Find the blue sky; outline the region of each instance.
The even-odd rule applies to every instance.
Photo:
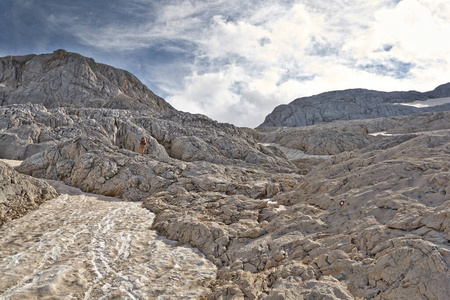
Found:
[[[351,88],[366,88],[386,91],[399,90],[412,90],[427,91],[450,80],[450,0],[297,0],[260,1],[230,0],[205,1],[169,0],[1,0],[0,5],[0,56],[47,53],[61,48],[93,58],[97,61],[130,71],[156,93],[180,110],[204,114],[214,119],[240,126],[256,127],[279,104],[288,103],[296,98],[333,90]]]

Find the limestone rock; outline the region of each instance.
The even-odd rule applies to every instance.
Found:
[[[143,206],[156,214],[151,227],[171,239],[194,246],[219,268],[216,279],[208,283],[209,299],[445,299],[449,293],[450,239],[449,175],[450,163],[450,112],[432,112],[411,116],[332,122],[300,128],[263,128],[257,131],[219,123],[200,115],[193,115],[159,107],[156,102],[148,104],[133,87],[119,89],[131,98],[117,98],[112,90],[98,91],[98,78],[112,78],[121,72],[97,73],[108,68],[93,64],[87,69],[81,90],[88,93],[77,100],[89,107],[79,107],[73,103],[55,101],[55,106],[39,99],[33,104],[12,104],[0,107],[0,136],[2,157],[26,158],[16,170],[34,176],[61,180],[86,192],[120,197],[124,200],[143,200]],[[353,106],[355,115],[365,105],[359,95],[366,95],[374,116],[382,112],[398,112],[399,107],[391,105],[401,99],[416,99],[443,96],[447,90],[443,85],[432,94],[408,93],[379,94],[371,92],[353,91],[343,107]],[[9,101],[35,83],[26,80],[29,65],[39,65],[44,56],[16,58],[1,67],[8,66],[8,83],[22,77],[21,85],[5,88],[1,95]],[[62,52],[51,55],[52,60],[41,64],[50,70],[69,65],[65,60],[73,55]],[[298,170],[290,161],[287,149],[307,152],[313,156],[298,163],[304,169]],[[337,107],[329,104],[314,119],[330,120],[337,116],[326,112]],[[143,156],[139,151],[138,142],[143,135],[148,138],[149,146]],[[126,108],[129,102],[140,103],[138,110],[109,108]],[[51,95],[44,86],[39,94]],[[99,94],[110,97],[99,102]],[[331,98],[341,93],[329,93]]]
[[[19,56],[9,56],[0,58],[0,74],[1,92],[0,105],[32,103],[38,103],[43,104],[47,107],[69,106],[76,107],[102,107],[126,109],[151,109],[157,112],[163,113],[170,110],[174,110],[168,103],[154,94],[129,72],[98,63],[92,59],[60,49],[50,54]]]
[[[302,128],[277,128],[276,130],[266,133],[261,139],[261,143],[276,143],[288,148],[301,150],[308,154],[319,155],[332,155],[347,151],[351,151],[363,148],[367,146],[373,142],[374,138],[366,134],[351,132],[344,132],[336,129],[324,130],[317,130],[317,128],[311,128],[306,127]]]
[[[39,104],[26,104],[0,107],[0,115],[3,119],[0,123],[0,140],[6,144],[0,151],[0,157],[14,159],[23,159],[57,145],[78,137],[86,136],[97,139],[100,144],[139,152],[139,142],[142,137],[147,137],[148,145],[145,154],[160,160],[166,160],[171,156],[177,160],[192,161],[205,161],[222,164],[240,164],[241,162],[255,164],[272,169],[291,171],[295,168],[282,154],[260,146],[254,139],[252,135],[231,125],[221,124],[205,118],[181,113],[174,116],[174,121],[159,117],[149,110],[139,111],[131,111],[111,109],[60,108],[48,109]]]
[[[286,105],[277,106],[265,119],[265,121],[258,127],[298,127],[339,120],[369,119],[373,118],[386,117],[415,114],[423,112],[436,111],[445,111],[450,109],[449,104],[423,108],[422,109],[410,106],[398,105],[398,103],[405,103],[432,98],[450,97],[449,83],[438,87],[435,91],[424,93],[414,91],[404,92],[383,92],[361,89],[354,89],[339,91],[328,92],[309,97],[298,98]]]
[[[4,162],[0,162],[0,226],[13,219],[19,218],[27,213],[27,212],[38,208],[40,204],[47,200],[54,198],[58,195],[54,188],[44,181],[20,174]]]

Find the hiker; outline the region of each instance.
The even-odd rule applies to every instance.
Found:
[[[140,147],[142,154],[143,155],[147,146],[146,138],[144,137],[143,136],[140,142]]]

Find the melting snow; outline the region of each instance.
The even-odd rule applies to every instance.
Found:
[[[328,159],[332,157],[331,155],[310,155],[305,153],[304,151],[290,148],[284,147],[278,144],[272,143],[262,143],[262,145],[267,146],[273,146],[277,148],[283,152],[285,154],[288,159],[293,160],[298,159],[315,158]]]

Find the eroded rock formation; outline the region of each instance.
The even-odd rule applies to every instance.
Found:
[[[35,210],[45,201],[53,198],[58,195],[54,188],[44,181],[21,174],[17,172],[11,167],[4,162],[0,162],[0,227],[5,223],[13,219],[20,218],[31,210]]]

